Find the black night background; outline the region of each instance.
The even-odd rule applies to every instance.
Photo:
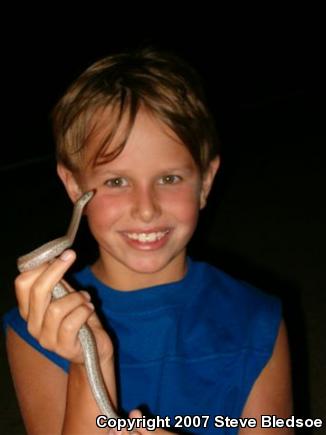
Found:
[[[216,14],[216,21],[189,20],[185,17],[173,26],[169,21],[147,24],[121,22],[121,26],[111,24],[118,17],[109,17],[91,31],[86,20],[72,27],[62,18],[52,23],[16,22],[2,36],[1,48],[2,76],[1,82],[2,124],[0,166],[1,194],[1,315],[15,303],[13,281],[16,274],[16,258],[47,241],[64,234],[70,217],[71,206],[55,172],[54,150],[50,122],[50,110],[71,81],[95,60],[115,52],[131,49],[145,43],[172,50],[190,62],[202,76],[210,108],[214,115],[222,144],[222,166],[190,249],[195,258],[208,260],[233,275],[281,297],[289,336],[292,363],[295,415],[302,417],[325,418],[326,414],[325,279],[325,186],[325,70],[323,65],[325,54],[325,33],[317,20],[303,16],[299,19],[292,16],[268,25],[266,15],[258,21],[237,23],[231,19],[222,29],[224,18]],[[14,434],[24,433],[6,358],[4,338],[1,334],[1,424],[3,433]],[[87,260],[90,241],[84,224],[75,246],[81,262]]]

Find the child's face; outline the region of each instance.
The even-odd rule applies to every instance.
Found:
[[[118,270],[123,274],[151,274],[159,272],[164,274],[164,270],[172,270],[174,265],[184,264],[186,247],[196,227],[201,202],[208,193],[210,185],[204,188],[198,168],[187,148],[180,143],[174,133],[144,110],[140,110],[137,115],[134,126],[123,151],[112,161],[85,171],[80,176],[78,181],[83,192],[96,188],[96,194],[87,207],[88,220],[91,231],[99,245],[101,260],[106,266],[106,270]]]

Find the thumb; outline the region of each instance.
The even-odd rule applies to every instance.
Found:
[[[129,414],[129,418],[142,418],[142,414],[140,410],[136,409],[134,410],[132,410]]]
[[[142,418],[142,414],[140,410],[136,409],[134,410],[132,410],[129,414],[129,418],[132,419]],[[142,428],[137,428],[137,430],[134,430],[130,433],[133,435],[142,435],[145,433],[147,433],[147,430],[146,429],[141,427]]]

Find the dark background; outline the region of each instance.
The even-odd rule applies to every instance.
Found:
[[[71,206],[56,176],[49,115],[52,107],[73,79],[95,60],[111,53],[134,48],[147,42],[163,48],[173,50],[192,64],[202,76],[210,108],[214,115],[222,143],[222,166],[190,250],[195,257],[208,260],[232,274],[281,297],[288,330],[292,357],[295,415],[301,417],[325,418],[326,414],[325,293],[324,275],[325,265],[325,144],[325,36],[323,26],[318,21],[318,14],[296,16],[293,11],[282,20],[279,13],[269,23],[270,11],[254,11],[250,20],[229,15],[226,23],[225,16],[216,12],[212,21],[208,10],[189,21],[188,10],[172,23],[173,11],[164,19],[159,8],[150,18],[127,23],[124,15],[109,14],[106,21],[97,22],[90,16],[82,22],[64,11],[50,24],[51,11],[41,20],[24,20],[24,10],[20,12],[2,39],[2,128],[0,176],[2,188],[1,209],[1,314],[14,304],[13,280],[16,273],[15,261],[18,256],[47,241],[64,234],[70,217]],[[23,431],[7,365],[4,346],[1,355],[1,426],[4,433],[20,435]],[[88,251],[87,227],[83,225],[76,247],[82,262]],[[323,428],[315,433],[326,433]]]

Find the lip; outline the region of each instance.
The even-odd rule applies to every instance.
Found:
[[[143,231],[145,230],[139,231],[140,230],[125,231],[121,232],[123,238],[129,246],[137,250],[144,251],[148,251],[157,250],[163,247],[168,241],[172,232],[172,228],[163,228],[165,229],[159,228],[161,229],[154,229]],[[128,237],[126,233],[143,233],[147,234],[154,232],[167,232],[161,239],[155,241],[141,242],[137,240],[131,239]]]
[[[130,229],[121,231],[121,233],[125,234],[129,233],[129,234],[133,233],[140,234],[140,233],[147,234],[160,232],[171,231],[171,228],[169,227],[153,227],[155,228],[145,229]]]

